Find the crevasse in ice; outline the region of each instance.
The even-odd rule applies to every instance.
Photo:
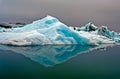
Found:
[[[21,46],[28,45],[38,45],[55,44],[72,44],[89,45],[95,45],[113,43],[120,42],[120,34],[117,33],[113,31],[111,31],[104,26],[97,28],[94,24],[90,23],[89,23],[82,27],[72,27],[68,26],[61,22],[56,18],[51,16],[48,16],[40,20],[34,21],[33,23],[29,24],[28,24],[23,27],[8,29],[1,28],[0,31],[0,44],[15,45]]]

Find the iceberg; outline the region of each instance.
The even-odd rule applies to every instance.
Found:
[[[46,17],[40,20],[34,21],[33,23],[25,25],[26,26],[20,27],[7,29],[3,28],[0,28],[0,44],[9,45],[23,46],[34,45],[47,45],[51,44],[58,45],[62,44],[66,45],[71,44],[88,45],[95,45],[106,44],[110,44],[119,43],[120,41],[120,34],[113,31],[110,31],[106,26],[98,27],[91,23],[89,23],[82,27],[74,27],[68,26],[61,22],[56,18],[51,16],[46,16]]]

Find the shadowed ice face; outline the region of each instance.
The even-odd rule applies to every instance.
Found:
[[[119,19],[120,17],[120,8],[119,10],[120,4],[119,6],[120,0],[85,0],[0,0],[0,22],[24,22],[29,23],[35,20],[45,17],[46,15],[50,15],[58,18],[63,22],[68,25],[75,26],[81,26],[91,21],[92,22],[93,22],[97,25],[101,26],[102,25],[106,25],[110,28],[117,31],[120,31],[119,27],[120,25]]]

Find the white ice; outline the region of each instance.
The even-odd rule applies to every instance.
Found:
[[[115,32],[111,31],[105,27],[103,26],[99,28],[92,24],[93,23],[88,23],[88,24],[82,27],[73,27],[75,28],[66,25],[58,20],[57,18],[50,16],[48,16],[40,20],[34,21],[33,23],[29,24],[28,24],[23,27],[8,29],[1,28],[0,31],[0,44],[15,45],[19,46],[34,45],[39,45],[56,44],[66,44],[64,45],[71,44],[89,45],[96,45],[113,43],[120,42],[120,34],[119,34]]]

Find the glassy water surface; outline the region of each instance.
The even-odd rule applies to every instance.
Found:
[[[114,79],[120,78],[120,46],[109,45],[93,46],[89,46],[69,45],[56,45],[36,46],[30,46],[24,47],[8,46],[0,45],[0,79],[78,79],[82,78],[84,79],[88,78],[97,79],[104,79],[108,78],[111,79],[115,78]]]

